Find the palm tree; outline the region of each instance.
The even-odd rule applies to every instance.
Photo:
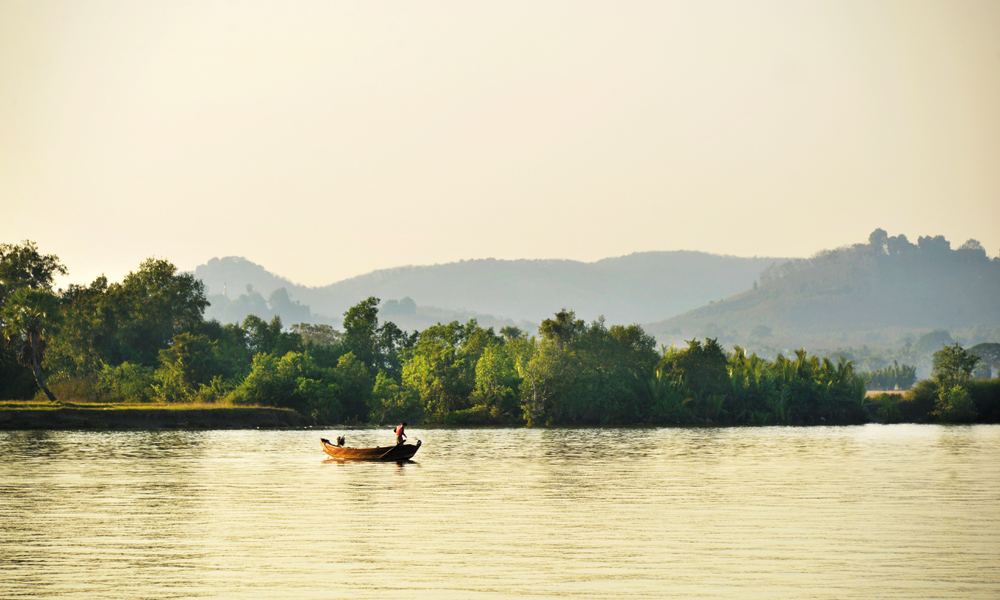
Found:
[[[49,291],[41,289],[21,288],[9,296],[4,304],[0,320],[4,340],[11,346],[20,345],[19,363],[32,369],[35,379],[41,389],[51,402],[57,402],[56,398],[44,383],[41,371],[41,361],[46,345],[46,341],[57,329],[61,320],[58,298]]]

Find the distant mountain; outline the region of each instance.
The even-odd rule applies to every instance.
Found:
[[[230,256],[223,258],[213,258],[203,265],[198,266],[193,274],[206,285],[208,295],[225,295],[234,299],[245,292],[255,291],[263,295],[269,295],[280,287],[290,291],[309,288],[296,284],[285,278],[272,274],[262,266],[241,257]]]
[[[942,236],[922,237],[913,245],[903,235],[891,237],[878,228],[866,243],[822,252],[810,259],[777,263],[765,270],[755,288],[644,327],[662,343],[671,343],[698,336],[718,337],[722,343],[756,347],[797,348],[899,344],[903,338],[913,339],[930,330],[965,331],[967,343],[990,341],[1000,333],[1000,258],[989,259],[979,243],[971,239],[955,251]]]
[[[820,252],[810,259],[742,258],[693,252],[646,252],[589,263],[565,260],[475,260],[428,266],[412,266],[381,270],[316,289],[297,285],[241,257],[214,258],[194,272],[207,286],[211,304],[205,317],[233,323],[252,313],[267,319],[279,314],[286,325],[305,322],[342,326],[342,314],[351,306],[371,295],[381,298],[380,318],[393,321],[406,331],[421,330],[438,322],[478,320],[482,326],[514,325],[533,333],[540,322],[565,306],[587,320],[603,315],[610,324],[639,323],[662,344],[681,344],[694,337],[713,337],[728,347],[737,344],[766,356],[803,347],[812,351],[847,354],[872,368],[881,368],[893,360],[918,365],[921,378],[930,374],[930,354],[944,343],[959,341],[968,346],[984,342],[1000,342],[1000,258],[989,259],[980,243],[970,240],[954,251],[942,236],[919,238],[917,244],[877,229],[866,243]]]
[[[501,324],[529,325],[540,322],[564,307],[575,311],[579,317],[591,320],[603,315],[609,323],[626,324],[658,320],[734,294],[750,287],[763,269],[776,262],[786,262],[784,258],[745,258],[686,251],[637,253],[590,263],[567,260],[474,260],[427,266],[410,266],[381,270],[318,288],[300,286],[268,272],[263,267],[239,257],[215,258],[196,269],[195,275],[206,283],[213,306],[207,316],[219,318],[218,305],[237,302],[240,310],[230,309],[233,318],[251,304],[274,311],[263,299],[284,287],[290,300],[309,310],[311,319],[340,326],[341,316],[349,307],[371,295],[387,301],[410,298],[418,309],[411,313],[399,313],[391,318],[402,327],[422,328],[440,320],[476,318],[484,325]]]
[[[300,289],[309,289],[297,285],[284,278],[272,274],[261,266],[240,257],[227,257],[222,259],[214,258],[195,269],[195,276],[203,281],[210,304],[205,314],[206,319],[216,319],[225,323],[242,322],[247,316],[252,314],[268,320],[279,314],[285,325],[306,322],[317,322],[310,309],[290,297],[289,289],[293,293]]]

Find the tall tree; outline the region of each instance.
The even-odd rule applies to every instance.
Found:
[[[108,293],[115,307],[119,323],[119,337],[121,344],[133,352],[143,364],[154,365],[158,360],[159,350],[169,346],[175,335],[186,332],[195,332],[203,321],[203,313],[208,304],[205,295],[204,284],[189,273],[178,273],[176,266],[166,260],[151,258],[141,264],[138,270],[127,275],[122,283],[110,286]]]
[[[455,337],[446,335],[436,335],[449,326],[438,325],[427,329],[408,353],[402,373],[402,380],[408,388],[416,391],[427,414],[441,416],[452,411],[468,408],[468,399],[475,386],[474,371],[474,362],[471,367],[462,353]]]
[[[169,401],[183,401],[189,399],[197,390],[199,386],[208,384],[221,371],[219,362],[216,358],[217,343],[211,340],[204,334],[193,335],[187,332],[175,336],[171,347],[159,351],[160,366],[156,372],[159,383],[157,390],[160,396]]]
[[[58,273],[64,275],[68,272],[55,255],[42,255],[33,241],[25,240],[19,245],[4,243],[0,244],[0,305],[2,305],[7,296],[22,287],[51,290],[53,282],[53,276]]]
[[[170,346],[175,336],[184,333],[197,333],[204,323],[203,313],[208,303],[205,297],[203,283],[188,273],[178,273],[176,267],[168,261],[151,258],[141,264],[138,270],[128,274],[122,282],[109,284],[102,275],[89,287],[71,286],[64,295],[67,320],[65,331],[56,341],[55,355],[60,369],[72,372],[94,372],[104,363],[114,366],[127,362],[154,368],[159,362],[159,351]]]
[[[54,274],[67,274],[66,269],[55,255],[42,255],[34,242],[26,240],[19,244],[0,243],[0,310],[4,306],[6,299],[17,290],[23,288],[51,290]],[[4,345],[0,349],[0,397],[25,397],[33,393],[34,384],[31,377],[20,367],[18,355],[21,349]],[[5,326],[0,316],[0,330]]]
[[[547,319],[543,321],[539,327],[539,334],[546,340],[554,342],[561,346],[565,346],[581,335],[586,329],[586,323],[581,319],[577,319],[574,311],[563,309],[555,315],[555,319]]]
[[[353,353],[355,357],[364,364],[373,381],[379,371],[384,371],[389,377],[399,380],[402,370],[401,350],[414,346],[418,334],[408,335],[389,320],[380,325],[378,319],[378,307],[380,300],[375,297],[370,297],[347,310],[344,315],[344,333],[341,342],[346,350]]]
[[[472,319],[464,326],[457,321],[431,326],[421,333],[414,346],[406,351],[407,359],[402,372],[402,379],[408,388],[417,392],[425,409],[429,414],[442,415],[452,411],[470,408],[470,397],[476,386],[476,365],[485,350],[491,343],[499,343],[499,339],[492,330],[479,327],[476,320]]]
[[[474,402],[488,407],[495,417],[517,417],[518,401],[518,393],[520,382],[514,359],[507,344],[493,342],[484,349],[475,366],[475,378],[476,386],[473,396]]]
[[[58,327],[60,322],[59,299],[47,290],[29,288],[25,287],[16,291],[7,298],[3,306],[3,337],[11,347],[20,348],[19,359],[22,364],[32,369],[37,384],[50,401],[54,402],[58,400],[45,384],[42,376],[41,365],[47,339]]]
[[[280,357],[290,352],[298,352],[302,350],[302,336],[296,332],[284,332],[281,317],[276,315],[269,323],[254,315],[250,315],[242,322],[250,355],[262,353],[269,353]]]
[[[373,376],[378,372],[378,342],[377,338],[378,330],[378,307],[380,300],[375,297],[370,297],[347,310],[344,314],[344,329],[343,344],[354,357],[362,362]]]
[[[704,344],[695,339],[688,341],[688,347],[663,359],[660,365],[671,378],[683,380],[699,396],[726,394],[730,388],[727,354],[715,339],[706,339]]]
[[[518,375],[522,378],[521,387],[522,406],[525,420],[529,426],[544,424],[550,421],[550,401],[559,390],[567,388],[567,373],[570,369],[572,361],[570,353],[553,340],[544,338],[540,340],[532,336],[530,339],[518,338],[508,343]]]
[[[886,231],[880,228],[878,228],[869,235],[869,245],[874,253],[878,255],[889,254],[889,237]]]
[[[976,365],[979,361],[980,357],[965,350],[959,342],[952,345],[943,347],[934,353],[933,376],[941,388],[949,388],[955,386],[963,386],[967,384]]]
[[[112,363],[116,366],[123,361],[114,359],[118,346],[116,334],[119,319],[110,313],[107,296],[108,282],[106,277],[100,276],[89,286],[71,284],[62,294],[63,325],[49,346],[47,364],[56,371],[73,376],[82,376],[101,371],[105,364]]]

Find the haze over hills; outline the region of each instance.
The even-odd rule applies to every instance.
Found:
[[[990,259],[980,244],[971,239],[955,250],[942,236],[920,237],[915,245],[902,235],[891,237],[878,228],[866,243],[822,251],[809,259],[742,258],[693,252],[647,252],[588,263],[565,260],[475,260],[428,266],[411,266],[377,271],[320,288],[298,286],[241,257],[213,259],[194,272],[207,284],[212,305],[205,316],[233,323],[252,313],[267,318],[280,313],[286,326],[301,322],[328,323],[339,329],[343,312],[369,295],[383,299],[379,315],[406,330],[422,330],[438,322],[477,320],[483,327],[513,325],[533,334],[540,322],[565,307],[588,321],[603,315],[610,324],[639,323],[663,345],[682,344],[691,338],[716,338],[728,348],[735,344],[769,357],[798,348],[831,355],[846,354],[871,368],[880,368],[896,359],[919,366],[922,376],[928,375],[933,351],[954,340],[969,345],[1000,340],[1000,258]],[[876,356],[863,348],[887,349]]]
[[[757,348],[825,348],[866,345],[887,347],[910,343],[932,330],[940,330],[941,340],[950,341],[949,333],[967,344],[994,341],[1000,336],[1000,258],[989,258],[980,243],[971,239],[954,251],[944,236],[922,237],[913,245],[902,235],[891,237],[878,228],[866,243],[820,252],[811,259],[790,261],[763,271],[758,286],[725,299],[644,327],[661,342],[672,343],[697,336],[717,337],[723,344]],[[940,349],[940,341],[927,351]]]
[[[296,319],[339,325],[343,312],[369,295],[397,303],[385,307],[384,314],[403,328],[420,329],[437,322],[476,317],[482,325],[538,323],[564,307],[575,310],[578,316],[589,320],[603,315],[610,323],[640,323],[664,319],[749,288],[763,269],[786,258],[745,258],[686,251],[638,253],[589,263],[567,260],[472,260],[431,266],[409,266],[377,271],[318,288],[302,287],[269,272],[265,268],[240,257],[215,258],[197,268],[194,274],[205,282],[212,305],[206,316],[235,322],[254,310],[281,314],[288,310],[298,310]],[[283,287],[288,296],[269,297]],[[410,303],[398,304],[404,298],[412,299],[415,310]]]

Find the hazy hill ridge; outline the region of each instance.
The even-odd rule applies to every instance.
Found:
[[[953,330],[978,328],[987,331],[1000,326],[1000,258],[990,259],[979,242],[970,240],[954,251],[944,236],[920,237],[917,244],[910,243],[903,235],[891,237],[878,228],[865,243],[819,252],[814,257],[776,264],[762,271],[758,287],[645,327],[660,341],[672,341],[702,335],[718,336],[729,344],[781,343],[782,339],[796,347],[846,344],[893,344],[903,335],[935,329]]]
[[[376,271],[316,289],[291,283],[290,281],[270,273],[265,268],[240,257],[215,258],[197,268],[194,274],[206,283],[213,306],[206,315],[224,320],[237,320],[238,314],[252,305],[267,311],[264,299],[284,287],[291,301],[310,312],[309,319],[337,324],[344,311],[369,295],[384,301],[411,297],[418,307],[437,309],[428,325],[451,315],[495,316],[498,321],[537,323],[564,307],[575,310],[581,318],[594,319],[603,314],[610,323],[624,324],[654,321],[690,310],[715,299],[730,296],[750,287],[765,267],[788,258],[745,258],[688,251],[646,252],[587,263],[572,260],[472,260],[430,266],[408,266]],[[218,304],[240,303],[232,319],[223,319],[217,314]],[[418,327],[421,319],[408,318],[404,313],[391,317],[402,327]],[[225,284],[228,300],[221,296]]]

